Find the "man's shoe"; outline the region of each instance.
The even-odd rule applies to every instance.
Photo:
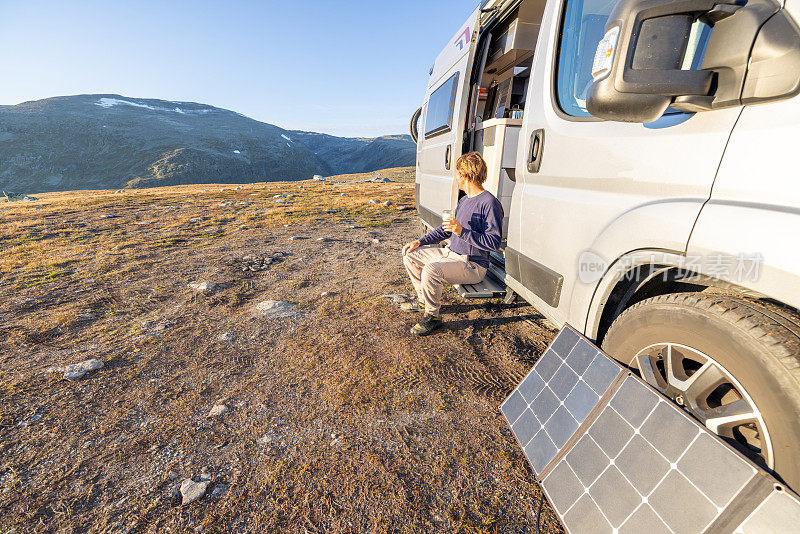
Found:
[[[425,310],[424,304],[418,301],[417,300],[401,303],[400,308],[402,311],[409,312],[424,312]]]
[[[443,322],[440,317],[426,314],[423,319],[411,328],[410,332],[414,335],[421,336],[428,335],[443,324]]]

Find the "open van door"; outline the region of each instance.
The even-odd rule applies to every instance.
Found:
[[[480,9],[476,9],[453,37],[435,61],[427,87],[419,125],[417,152],[416,194],[419,204],[418,208],[421,218],[429,227],[440,226],[442,210],[455,208],[458,198],[458,191],[454,184],[454,166],[457,159],[461,155],[469,95],[470,77],[476,49]]]

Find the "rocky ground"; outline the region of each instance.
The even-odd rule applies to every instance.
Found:
[[[333,180],[223,186],[184,186],[122,192],[98,191],[39,195],[38,201],[0,204],[0,523],[0,532],[537,532],[559,532],[558,524],[498,408],[555,334],[550,325],[529,305],[484,301],[464,303],[452,289],[445,293],[445,329],[420,340],[407,334],[416,317],[401,313],[389,295],[410,293],[398,250],[419,231],[413,204],[413,169],[391,169],[379,174],[392,182],[360,182],[375,175],[337,177]]]

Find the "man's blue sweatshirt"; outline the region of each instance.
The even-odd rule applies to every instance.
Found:
[[[455,235],[451,232],[445,230],[440,226],[424,236],[420,240],[421,245],[428,245],[438,243],[450,237],[450,250],[461,255],[467,255],[470,261],[483,267],[489,267],[489,253],[498,249],[501,243],[502,222],[504,215],[502,205],[490,192],[485,190],[472,197],[465,196],[461,198],[454,212],[455,219],[464,227],[460,235]]]

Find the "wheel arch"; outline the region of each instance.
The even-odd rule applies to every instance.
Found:
[[[761,293],[749,287],[706,275],[686,268],[684,255],[673,252],[657,250],[639,250],[623,255],[611,264],[597,285],[591,300],[586,319],[585,329],[586,335],[600,345],[606,333],[615,319],[627,309],[645,299],[656,296],[675,293],[698,292],[715,292],[763,300],[797,313],[796,308],[778,298]]]

